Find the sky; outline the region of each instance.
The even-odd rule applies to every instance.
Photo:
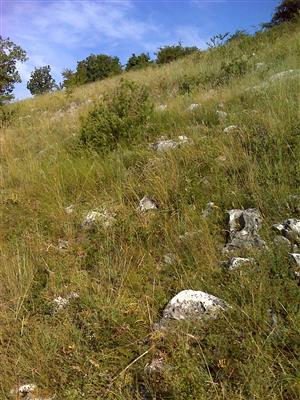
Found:
[[[128,57],[133,53],[149,52],[152,57],[159,47],[180,42],[185,46],[196,46],[203,49],[207,47],[206,43],[214,34],[229,32],[233,33],[239,29],[244,29],[251,33],[258,29],[261,22],[269,21],[280,0],[0,0],[0,33],[2,37],[8,37],[25,50],[29,58],[27,62],[17,66],[23,82],[16,85],[14,93],[17,100],[31,96],[25,85],[30,78],[30,74],[35,67],[50,65],[53,76],[57,82],[61,82],[61,72],[66,68],[76,69],[77,62],[92,54],[106,54],[119,57],[122,64],[126,64]]]

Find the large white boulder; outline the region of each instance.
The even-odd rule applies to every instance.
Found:
[[[170,319],[181,320],[197,320],[201,319],[205,317],[209,317],[214,318],[220,311],[224,310],[228,307],[226,303],[222,300],[214,296],[207,293],[201,291],[189,290],[183,290],[173,297],[170,301],[165,308],[163,312],[163,319],[166,320]]]

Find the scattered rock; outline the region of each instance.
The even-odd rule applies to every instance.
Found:
[[[95,226],[98,224],[103,226],[101,227],[107,228],[111,227],[115,222],[116,221],[115,217],[115,213],[111,213],[106,210],[105,208],[98,210],[93,210],[89,212],[88,213],[84,219],[82,223],[82,227],[86,228],[90,228]]]
[[[226,112],[221,110],[217,110],[216,112],[220,121],[222,121],[226,119],[227,115],[227,114]]]
[[[58,249],[62,251],[68,249],[69,243],[68,241],[63,239],[59,239],[58,242]]]
[[[265,243],[260,237],[258,233],[261,227],[262,222],[262,218],[259,210],[255,209],[249,209],[245,210],[237,209],[233,209],[228,211],[229,219],[229,239],[228,243],[224,246],[224,251],[230,251],[239,249],[246,248],[256,247],[261,248],[265,247]]]
[[[278,246],[283,246],[287,248],[287,249],[291,248],[291,242],[286,238],[284,236],[276,235],[273,240],[273,243]]]
[[[68,214],[70,214],[74,212],[75,208],[75,207],[72,203],[71,205],[65,208],[65,212]]]
[[[263,62],[258,62],[260,63],[256,63],[255,67],[256,65],[256,69],[258,69],[258,70],[263,68],[267,65]]]
[[[145,368],[144,369],[145,373],[149,374],[160,373],[164,368],[164,362],[163,357],[159,357],[152,360],[150,364],[146,364]]]
[[[172,265],[176,264],[176,258],[174,254],[172,253],[168,253],[164,255],[163,258],[164,263],[168,265]]]
[[[207,217],[212,214],[215,209],[218,208],[215,204],[214,202],[209,202],[206,204],[206,208],[203,210],[202,215],[203,217]]]
[[[79,298],[79,294],[76,292],[71,292],[70,294],[65,297],[58,296],[58,297],[53,300],[54,310],[54,312],[57,312],[67,307],[72,300]]]
[[[271,227],[275,230],[290,241],[292,245],[300,246],[300,220],[292,218],[288,219],[281,224],[275,224]]]
[[[224,128],[223,132],[226,133],[230,133],[236,131],[238,128],[238,126],[234,125],[230,125],[232,126],[229,126],[225,128]]]
[[[139,205],[139,209],[142,213],[143,212],[151,210],[158,209],[158,206],[156,202],[147,196],[145,196],[140,200]]]
[[[237,269],[246,265],[253,265],[254,263],[254,259],[252,258],[233,257],[232,257],[231,259],[225,262],[222,262],[223,265],[229,270],[233,270]]]
[[[161,104],[157,106],[156,109],[158,111],[165,111],[167,109],[167,105],[165,104]]]
[[[190,139],[186,136],[184,135],[180,135],[182,136],[178,136],[178,141],[172,140],[168,140],[161,138],[158,142],[149,144],[149,148],[157,151],[161,151],[161,152],[176,148],[181,146],[182,145],[188,144],[191,143]]]
[[[11,390],[10,393],[12,395],[19,395],[22,397],[24,397],[31,393],[34,393],[37,389],[37,385],[33,383],[28,383],[30,384],[25,384],[20,386],[17,388]]]
[[[172,319],[179,320],[197,320],[206,317],[214,318],[222,310],[226,309],[228,306],[224,301],[214,296],[207,293],[201,291],[187,290],[183,290],[170,300],[163,312],[163,320],[168,320]]]
[[[196,109],[200,106],[198,103],[192,103],[187,109],[188,111],[192,111]]]
[[[283,79],[284,78],[292,76],[296,76],[299,72],[298,70],[291,70],[293,69],[285,71],[284,71],[277,73],[273,75],[269,78],[269,81],[273,82],[279,80]]]
[[[297,267],[300,267],[300,254],[298,253],[289,253],[289,254],[291,258],[294,262]]]

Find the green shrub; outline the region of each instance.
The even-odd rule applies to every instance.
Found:
[[[0,128],[1,128],[9,126],[16,117],[17,113],[15,109],[12,109],[5,106],[0,106]]]
[[[80,139],[83,144],[98,151],[115,149],[120,141],[132,141],[143,135],[147,132],[153,111],[153,104],[150,99],[149,92],[146,87],[130,81],[122,80],[120,86],[116,91],[111,98],[106,97],[103,102],[95,106],[93,110],[89,112],[88,116],[82,120],[81,126]]]

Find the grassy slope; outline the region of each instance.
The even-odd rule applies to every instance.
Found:
[[[34,382],[58,399],[200,399],[297,399],[300,395],[300,290],[290,273],[287,252],[272,245],[271,224],[293,216],[299,218],[299,211],[287,207],[287,195],[299,194],[300,166],[298,80],[293,78],[280,81],[259,92],[244,91],[248,87],[259,84],[276,72],[299,68],[299,27],[286,25],[252,39],[211,51],[196,59],[192,57],[160,68],[128,73],[127,78],[148,84],[156,104],[167,103],[167,111],[155,114],[156,133],[135,145],[124,147],[106,156],[89,155],[75,150],[81,115],[85,115],[92,105],[84,103],[87,99],[96,100],[102,93],[111,91],[119,82],[117,78],[79,88],[68,98],[62,93],[48,95],[14,105],[20,118],[1,132],[1,173],[0,354],[0,398],[5,399],[10,388],[19,383]],[[264,218],[262,237],[269,242],[269,250],[263,253],[254,252],[258,265],[228,274],[221,271],[219,263],[226,234],[226,209],[256,207],[260,209]],[[206,323],[174,324],[169,334],[157,334],[151,325],[159,320],[163,307],[174,294],[186,288],[206,291],[225,299],[232,307],[223,318]],[[178,82],[184,78],[218,74],[222,61],[253,52],[253,63],[265,62],[267,67],[260,70],[252,69],[245,76],[212,90],[209,80],[189,95],[178,94]],[[117,224],[109,230],[83,234],[79,226],[86,211],[103,205],[117,213]],[[147,142],[163,134],[171,138],[183,133],[193,139],[194,145],[161,155],[148,150]],[[67,308],[53,316],[50,311],[53,298],[77,290],[81,297]],[[144,373],[144,365],[156,356],[163,356],[168,367],[161,375],[151,378]],[[139,199],[146,194],[155,197],[161,206],[158,212],[142,215],[136,211]],[[207,220],[200,214],[208,201],[214,201],[220,208]],[[171,252],[177,255],[178,263],[173,266],[163,265],[162,256]],[[221,124],[214,115],[221,102],[229,116]],[[277,333],[272,334],[269,309],[278,316]],[[69,249],[61,253],[56,247],[59,239],[69,239]],[[240,126],[239,133],[223,134],[224,127],[233,124]],[[203,106],[193,112],[186,112],[187,105],[197,102]],[[198,233],[182,242],[178,236],[193,231]],[[68,216],[63,208],[75,203],[75,212]],[[79,105],[75,112],[68,112],[71,101]],[[130,363],[145,352],[144,356],[132,365]],[[56,112],[63,109],[62,117]]]

